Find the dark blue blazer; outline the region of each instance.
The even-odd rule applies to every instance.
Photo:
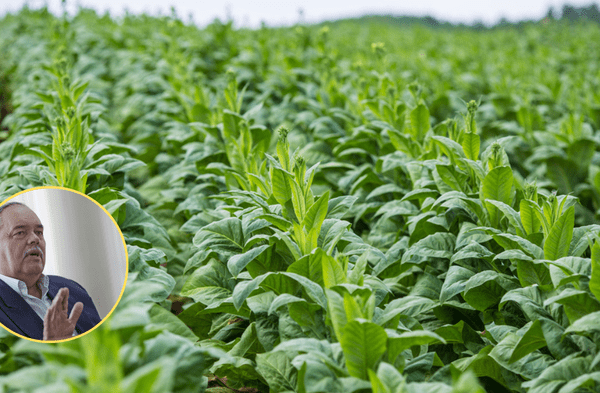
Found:
[[[43,321],[19,294],[8,285],[4,281],[0,280],[0,323],[6,328],[15,333],[34,339],[43,340]],[[74,281],[63,277],[57,276],[49,275],[49,287],[47,295],[52,301],[61,288],[65,287],[69,288],[68,311],[69,316],[75,303],[82,302],[84,306],[82,313],[76,325],[76,331],[81,334],[92,328],[101,321],[101,319],[94,305],[93,301],[84,288]]]

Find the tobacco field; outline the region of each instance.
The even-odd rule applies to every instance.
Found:
[[[83,192],[102,204],[116,219],[127,245],[130,272],[124,294],[114,312],[100,327],[78,339],[54,344],[31,342],[0,329],[0,392],[197,392],[347,393],[508,392],[555,393],[600,391],[600,53],[598,24],[550,20],[486,29],[400,25],[373,18],[279,28],[243,29],[218,20],[201,29],[174,16],[127,15],[117,20],[82,8],[74,17],[25,8],[0,19],[0,91],[2,120],[0,138],[0,201],[34,186],[61,186]]]

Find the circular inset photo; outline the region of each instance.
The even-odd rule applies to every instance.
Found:
[[[127,277],[128,261],[126,245],[120,229],[113,218],[100,204],[84,194],[62,187],[39,187],[20,192],[4,201],[0,206],[0,324],[14,334],[23,338],[43,342],[73,339],[91,331],[112,313],[122,295]]]

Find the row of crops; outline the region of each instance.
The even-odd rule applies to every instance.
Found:
[[[3,106],[13,111],[4,118],[0,157],[0,200],[31,187],[49,185],[73,188],[97,200],[112,214],[124,234],[129,256],[129,279],[118,307],[98,329],[76,340],[52,344],[35,343],[0,330],[0,386],[3,392],[420,392],[589,392],[600,387],[600,153],[600,50],[598,25],[551,22],[482,31],[395,26],[374,21],[339,21],[328,25],[244,30],[216,21],[202,30],[171,17],[126,16],[119,21],[82,9],[72,18],[26,8],[0,20],[0,76]]]

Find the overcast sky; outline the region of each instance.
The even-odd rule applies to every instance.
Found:
[[[114,16],[122,15],[125,9],[135,13],[145,12],[153,15],[170,13],[170,6],[175,6],[178,16],[186,22],[192,14],[196,23],[204,25],[217,18],[224,20],[232,18],[237,26],[257,27],[263,21],[270,25],[289,25],[299,21],[314,22],[370,13],[423,16],[430,15],[441,20],[470,23],[476,21],[492,24],[504,17],[512,21],[527,19],[537,19],[543,17],[551,5],[558,12],[566,1],[542,0],[508,0],[500,1],[478,0],[421,0],[417,1],[377,0],[360,1],[352,0],[294,0],[290,1],[244,0],[207,1],[203,0],[141,0],[133,1],[111,0],[67,0],[68,8],[71,12],[79,5],[89,8],[93,8],[101,12],[108,11]],[[0,0],[0,14],[17,11],[26,4],[33,8],[37,8],[47,4],[52,11],[61,12],[60,0]],[[577,6],[590,5],[592,0],[567,0],[566,3]]]

